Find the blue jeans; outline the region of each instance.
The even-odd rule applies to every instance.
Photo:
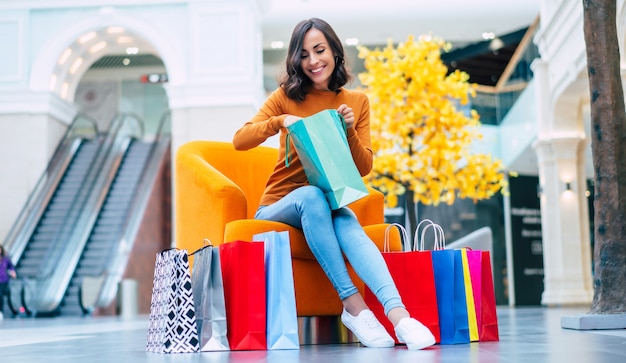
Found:
[[[376,296],[383,306],[386,315],[393,308],[404,307],[396,287],[379,250],[366,234],[352,211],[346,207],[332,211],[322,191],[314,186],[303,186],[293,191],[278,201],[268,206],[260,206],[256,213],[255,219],[276,221],[288,224],[302,230],[309,247],[333,285],[342,300],[358,292],[348,273],[343,254],[344,254],[357,274]]]

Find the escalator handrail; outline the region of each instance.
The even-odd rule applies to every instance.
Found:
[[[128,113],[116,115],[113,120],[109,131],[88,173],[87,179],[81,187],[76,199],[72,205],[70,217],[49,249],[47,260],[36,279],[36,294],[28,304],[30,310],[49,312],[56,310],[59,306],[82,254],[88,238],[125,152],[132,138],[141,138],[143,134],[143,123],[138,116]]]
[[[157,136],[150,149],[148,159],[144,167],[133,198],[123,229],[123,235],[110,250],[111,254],[107,259],[108,265],[102,272],[104,279],[100,292],[95,302],[95,307],[106,307],[116,298],[118,286],[124,275],[130,255],[150,198],[155,175],[158,171],[165,154],[169,150],[170,138],[171,112],[166,112],[160,119]]]
[[[24,251],[28,242],[58,185],[83,140],[91,140],[97,137],[98,133],[97,122],[85,115],[80,113],[75,116],[55,150],[43,173],[38,180],[4,240],[4,245],[13,262],[16,266]]]

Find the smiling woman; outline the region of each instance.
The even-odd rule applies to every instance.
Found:
[[[298,22],[292,33],[285,64],[286,75],[278,88],[271,94],[255,116],[241,127],[232,138],[236,150],[252,149],[276,134],[280,134],[279,157],[267,183],[254,219],[286,223],[301,230],[312,253],[333,286],[343,306],[341,321],[367,347],[394,347],[394,341],[368,307],[348,271],[344,255],[362,280],[376,295],[384,309],[385,315],[394,327],[397,338],[410,349],[422,349],[435,344],[435,338],[428,328],[411,316],[405,307],[377,246],[365,232],[354,212],[348,207],[332,209],[321,189],[309,183],[301,159],[288,150],[293,147],[287,138],[287,127],[304,118],[325,110],[334,110],[341,115],[345,128],[345,138],[336,138],[348,143],[351,160],[362,177],[372,169],[372,149],[370,133],[369,100],[364,93],[343,88],[352,77],[345,66],[343,45],[328,23],[318,17]],[[339,143],[328,147],[342,147]],[[292,162],[286,163],[287,155]]]

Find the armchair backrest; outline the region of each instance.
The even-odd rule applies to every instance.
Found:
[[[226,224],[232,221],[243,219],[252,219],[257,209],[267,181],[277,162],[278,152],[276,148],[261,146],[245,151],[237,151],[230,142],[208,141],[191,141],[180,146],[176,152],[175,183],[175,226],[177,247],[193,250],[201,246],[203,239],[207,238],[215,243],[222,243]],[[370,195],[348,206],[354,211],[363,226],[384,222],[384,199],[383,194],[369,187]]]
[[[195,153],[238,186],[243,192],[246,198],[247,206],[247,218],[253,218],[264,190],[266,182],[274,168],[278,155],[278,149],[264,146],[259,146],[246,151],[241,151],[235,150],[231,142],[209,141],[194,141],[184,146],[187,148],[193,147]]]

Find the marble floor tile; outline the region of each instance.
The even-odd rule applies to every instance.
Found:
[[[184,354],[158,354],[145,352],[148,316],[140,316],[125,319],[117,317],[51,318],[6,318],[0,322],[0,363],[42,362],[49,363],[113,363],[202,362],[247,362],[252,363],[271,362],[275,363],[306,362],[384,363],[473,362],[487,363],[491,362],[574,363],[582,362],[621,363],[626,362],[626,330],[598,331],[582,331],[562,329],[560,325],[561,316],[584,313],[582,309],[547,308],[543,307],[520,308],[498,307],[500,341],[453,345],[437,345],[421,351],[408,351],[405,346],[380,349],[366,348],[356,343],[328,345],[303,345],[300,350],[284,351],[261,351],[211,352]]]

